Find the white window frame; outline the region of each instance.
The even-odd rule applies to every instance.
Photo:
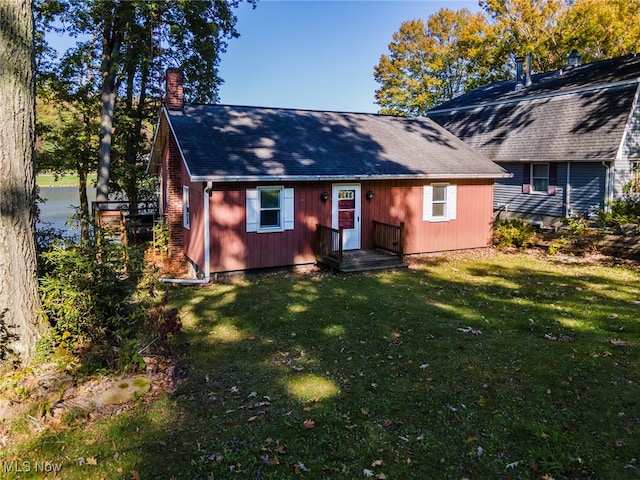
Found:
[[[549,195],[549,180],[550,168],[549,163],[531,163],[530,168],[530,178],[531,194],[540,194]],[[546,166],[546,176],[534,176],[534,168],[537,166]],[[546,181],[544,189],[536,189],[536,180],[542,180]]]
[[[183,196],[182,200],[183,206],[183,227],[186,229],[190,229],[190,216],[189,193],[189,186],[183,186]]]
[[[448,183],[439,182],[423,186],[423,221],[434,222],[443,222],[455,220],[457,215],[457,185]],[[444,186],[445,200],[434,200],[434,188],[439,188]],[[443,204],[444,215],[433,215],[434,204]]]
[[[247,189],[246,194],[246,212],[247,232],[268,233],[280,232],[294,229],[294,189],[281,186],[261,186],[254,189]],[[278,226],[262,226],[260,221],[261,219],[261,212],[268,209],[262,207],[261,202],[261,192],[267,190],[279,190],[279,201],[280,221]]]

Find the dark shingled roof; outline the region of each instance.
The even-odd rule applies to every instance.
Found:
[[[495,178],[509,175],[504,170],[471,148],[429,119],[394,117],[381,115],[219,105],[187,105],[182,112],[165,111],[192,179],[199,181],[230,181],[286,179],[294,180],[380,178]]]
[[[638,89],[640,73],[640,56],[633,55],[584,65],[568,70],[532,75],[532,85],[516,91],[514,80],[486,85],[434,108],[426,115],[496,162],[565,161],[613,161],[619,150]]]

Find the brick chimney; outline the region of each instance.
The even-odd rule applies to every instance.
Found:
[[[183,74],[181,70],[177,68],[168,68],[166,71],[166,94],[165,103],[168,109],[174,111],[182,111],[184,106],[183,83]]]

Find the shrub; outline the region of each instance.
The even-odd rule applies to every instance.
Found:
[[[606,211],[601,209],[598,213],[598,218],[605,226],[616,227],[631,223],[636,224],[640,224],[640,196],[626,195],[625,197],[619,200],[612,201],[608,203],[609,209]]]
[[[52,342],[69,353],[83,356],[84,364],[83,369],[116,368],[121,371],[128,370],[130,362],[133,369],[144,366],[136,347],[151,342],[150,337],[158,337],[158,331],[145,327],[154,325],[149,311],[155,300],[155,282],[144,278],[144,262],[142,252],[139,248],[104,241],[97,244],[86,242],[74,245],[54,244],[40,254],[40,295],[44,313],[52,327]]]
[[[501,222],[494,226],[494,230],[493,241],[494,245],[500,248],[527,248],[532,246],[536,243],[537,235],[535,229],[530,223],[515,219]]]

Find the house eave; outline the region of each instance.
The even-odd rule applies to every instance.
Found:
[[[195,182],[233,183],[248,182],[314,182],[329,181],[333,182],[352,181],[398,180],[410,180],[421,179],[425,180],[444,179],[483,179],[510,178],[514,175],[508,172],[496,174],[464,174],[454,173],[448,174],[444,173],[440,174],[418,174],[396,175],[334,175],[324,176],[320,175],[312,176],[269,175],[245,176],[190,176],[190,181]]]

